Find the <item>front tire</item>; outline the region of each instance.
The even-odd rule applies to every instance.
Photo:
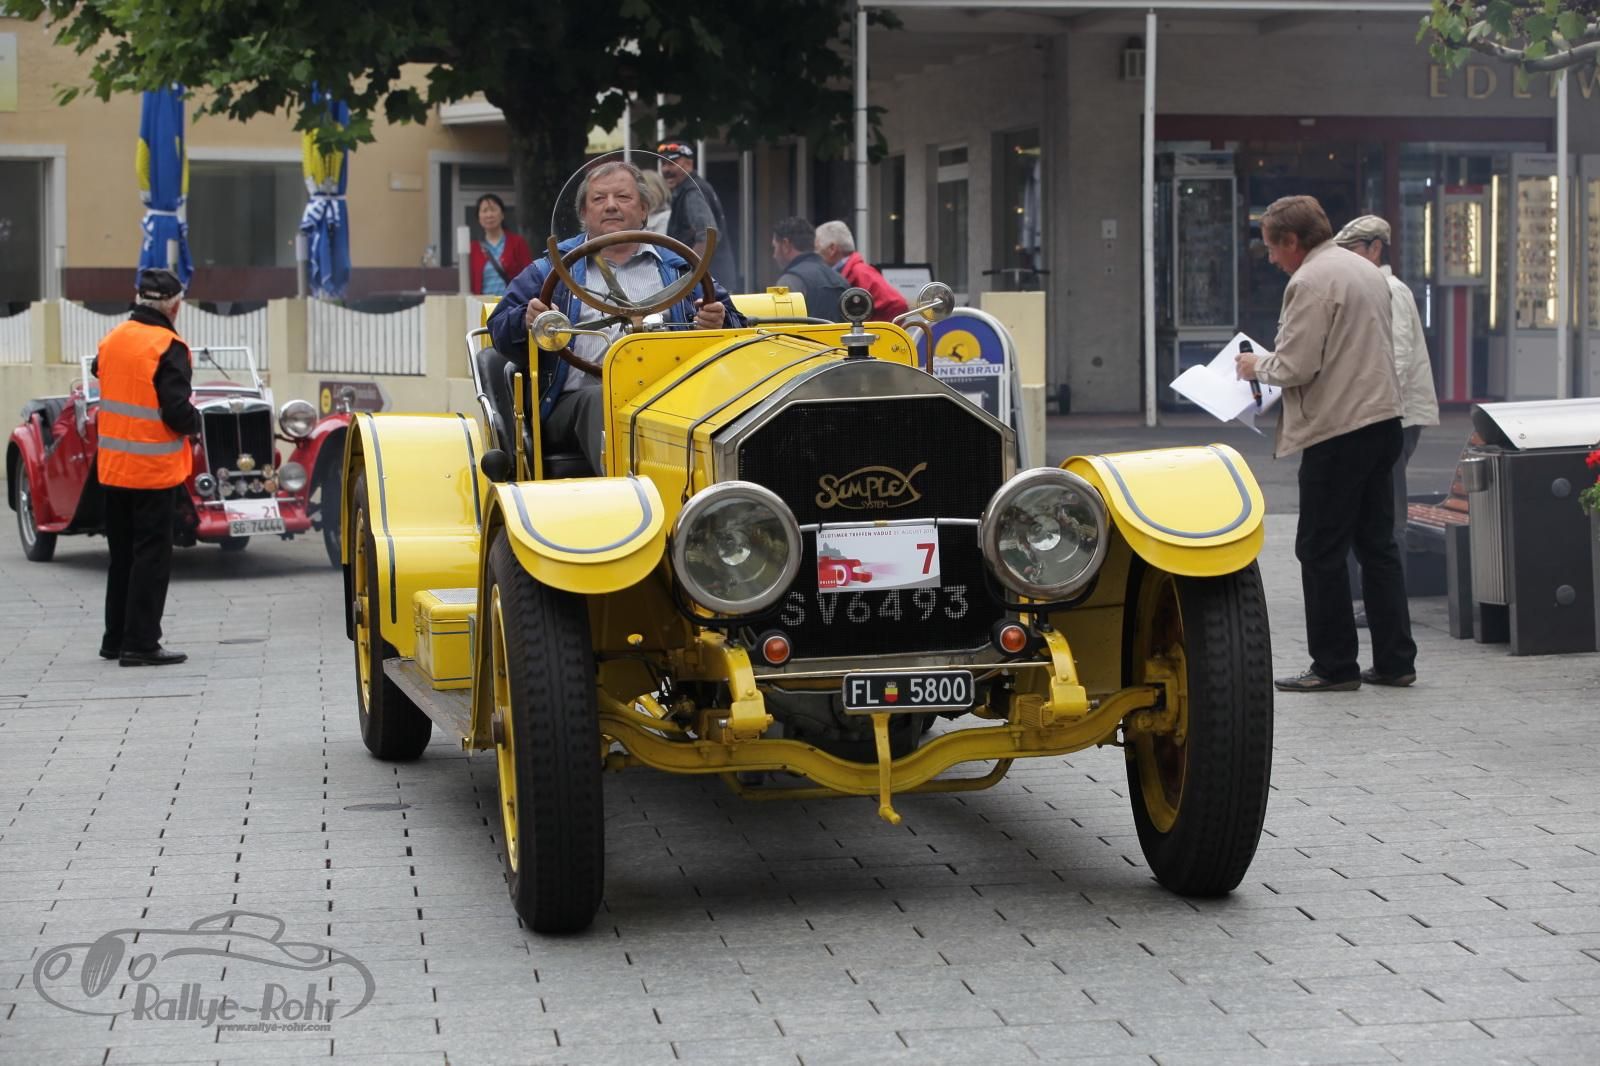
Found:
[[[1131,732],[1125,749],[1131,804],[1142,851],[1159,883],[1182,896],[1213,897],[1228,894],[1240,883],[1256,851],[1264,821],[1271,771],[1274,701],[1267,613],[1257,566],[1217,578],[1186,578],[1138,565],[1130,581],[1136,610],[1130,614],[1129,673],[1132,683],[1152,683],[1169,671],[1178,700],[1177,731],[1169,733]]]
[[[57,543],[57,534],[38,531],[33,506],[33,493],[25,461],[18,461],[15,470],[17,480],[16,514],[20,541],[26,558],[35,562],[47,562],[52,559]]]
[[[421,756],[431,736],[432,722],[384,672],[383,660],[397,655],[396,649],[381,637],[383,598],[378,580],[376,540],[370,521],[371,514],[364,474],[357,476],[353,493],[354,554],[351,565],[352,614],[358,694],[358,711],[362,740],[373,756],[390,761],[412,761]]]
[[[537,933],[573,933],[589,928],[602,900],[604,875],[604,818],[601,753],[596,704],[594,661],[587,608],[583,599],[536,582],[519,564],[503,532],[491,549],[486,607],[499,790],[509,890],[517,913]]]
[[[218,543],[222,551],[230,553],[241,553],[249,546],[250,538],[246,536],[237,537],[228,536],[221,539]]]

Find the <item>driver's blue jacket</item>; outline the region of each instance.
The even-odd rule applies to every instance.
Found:
[[[524,318],[528,302],[539,294],[551,269],[550,259],[548,255],[538,259],[515,277],[493,312],[487,326],[495,348],[503,355],[525,366],[528,362],[529,337]],[[540,418],[548,417],[572,368],[563,360],[555,359],[551,378],[541,372],[541,391]],[[667,249],[657,247],[663,289],[689,272],[689,265],[682,257]],[[562,282],[558,282],[552,298],[552,306],[563,311],[574,324],[578,324],[584,305]],[[667,322],[686,323],[693,320],[698,289],[663,314]],[[714,280],[716,299],[725,306],[725,327],[741,328],[746,324],[733,306],[728,292]],[[570,272],[578,285],[586,285],[588,259],[573,263]],[[585,235],[577,235],[559,243],[558,248],[563,254],[583,242]]]

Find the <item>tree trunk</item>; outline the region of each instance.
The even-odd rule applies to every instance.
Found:
[[[510,156],[517,190],[517,227],[528,240],[536,259],[544,250],[555,200],[569,176],[583,163],[588,132],[585,123],[587,113],[569,115],[563,112],[554,114],[520,113],[506,110]],[[555,234],[560,240],[572,234]]]

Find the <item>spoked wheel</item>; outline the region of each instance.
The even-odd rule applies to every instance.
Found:
[[[582,598],[544,586],[525,573],[502,532],[491,551],[486,599],[496,761],[509,890],[517,913],[537,933],[579,932],[591,924],[602,899],[604,875],[604,815],[593,657],[587,608]]]
[[[57,542],[57,534],[42,532],[37,529],[33,503],[33,494],[25,463],[19,461],[15,469],[17,480],[16,512],[19,535],[25,556],[29,561],[46,562],[52,560]]]
[[[322,479],[319,494],[320,517],[325,548],[331,566],[338,567],[342,564],[341,526],[342,522],[341,506],[343,468],[336,463],[330,463]]]
[[[1130,579],[1136,610],[1129,618],[1129,673],[1132,684],[1169,682],[1169,700],[1154,729],[1128,729],[1125,752],[1132,809],[1142,850],[1158,882],[1183,896],[1224,896],[1240,883],[1256,851],[1264,819],[1270,780],[1273,721],[1273,692],[1268,621],[1258,568],[1252,566],[1219,578],[1186,578],[1139,565]]]
[[[378,580],[375,535],[372,528],[364,473],[356,478],[353,497],[353,556],[351,565],[352,613],[361,736],[369,752],[381,759],[404,762],[418,758],[427,746],[432,730],[432,722],[383,671],[383,660],[398,653],[381,635],[383,600]]]

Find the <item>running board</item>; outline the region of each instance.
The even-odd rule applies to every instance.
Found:
[[[428,678],[412,659],[395,657],[384,660],[383,667],[385,675],[429,718],[452,736],[460,740],[463,750],[473,750],[469,745],[471,734],[471,688],[443,690],[433,688]]]

